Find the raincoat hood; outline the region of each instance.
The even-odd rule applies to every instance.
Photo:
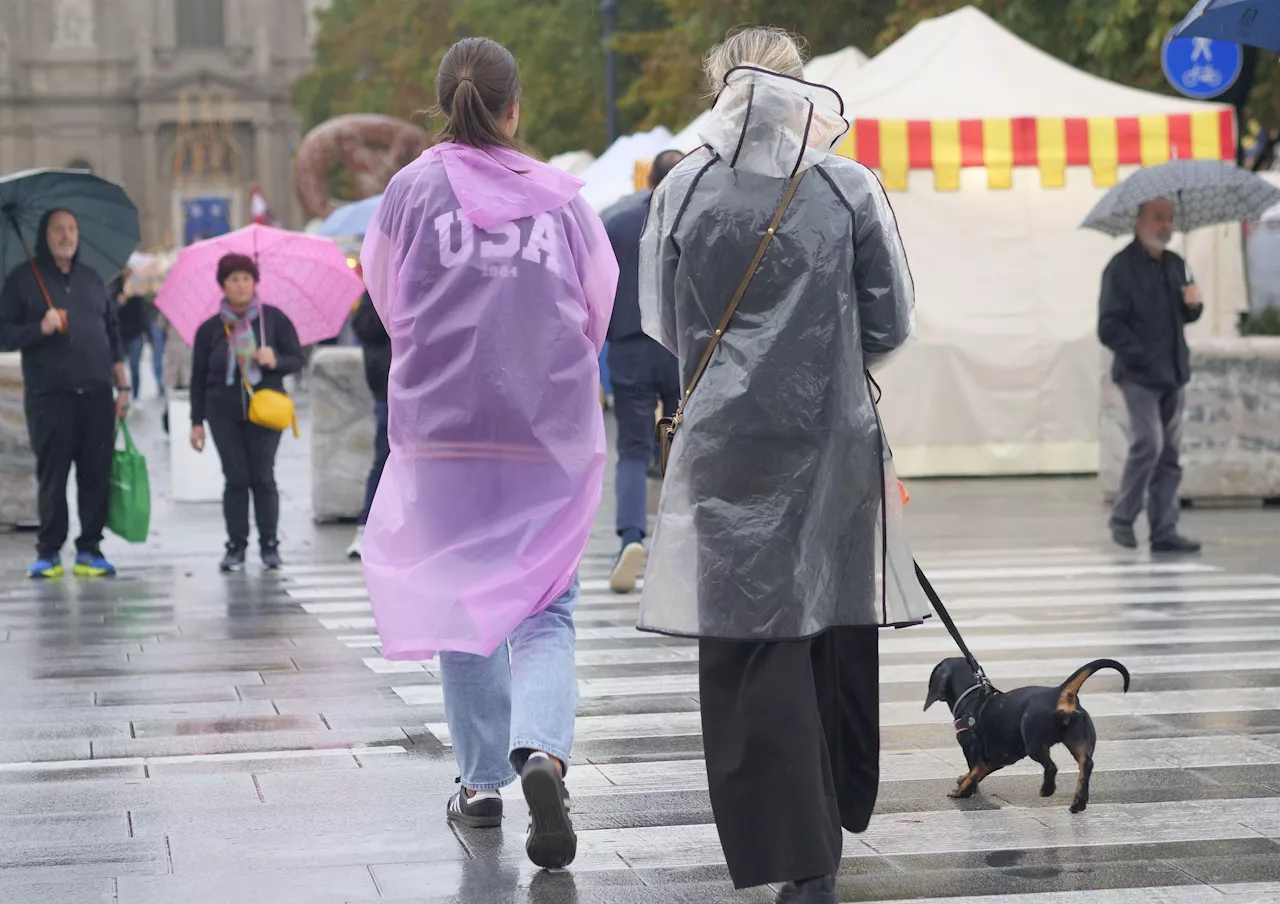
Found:
[[[457,143],[443,143],[424,152],[441,158],[451,188],[463,212],[473,224],[487,231],[521,219],[547,213],[562,207],[577,196],[585,183],[569,174],[515,151],[500,147],[481,149]]]
[[[773,177],[790,177],[823,161],[849,128],[840,95],[833,89],[757,68],[740,67],[727,74],[725,87],[717,98],[709,124],[698,134],[719,156],[737,170]]]

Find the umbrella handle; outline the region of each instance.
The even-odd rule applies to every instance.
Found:
[[[29,264],[36,279],[42,295],[49,309],[55,309],[50,296],[30,250],[21,232],[15,216],[11,212],[9,218]]]

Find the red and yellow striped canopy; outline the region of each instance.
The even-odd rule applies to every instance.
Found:
[[[1076,118],[1032,117],[954,120],[857,119],[838,148],[838,153],[879,170],[886,189],[906,191],[909,170],[932,169],[937,191],[959,190],[961,168],[986,167],[990,189],[1011,189],[1013,167],[1038,167],[1043,188],[1064,188],[1067,166],[1089,166],[1097,187],[1110,187],[1118,181],[1118,167],[1128,165],[1150,166],[1176,159],[1236,159],[1236,123],[1232,110],[1210,111],[1185,114]],[[650,161],[636,161],[635,184],[638,191],[647,185]]]
[[[933,169],[937,190],[959,190],[961,167],[986,167],[990,189],[1011,188],[1013,167],[1038,167],[1044,188],[1063,188],[1068,166],[1089,166],[1096,186],[1108,187],[1117,183],[1119,165],[1154,165],[1174,159],[1236,159],[1236,126],[1232,110],[1185,114],[1078,118],[1033,117],[969,120],[857,119],[837,152],[880,171],[887,190],[905,190],[910,169]]]

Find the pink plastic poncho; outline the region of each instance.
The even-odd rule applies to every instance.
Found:
[[[385,656],[388,660],[424,660],[441,649],[489,656],[521,621],[540,611],[570,589],[601,498],[606,449],[597,364],[611,315],[618,268],[601,221],[579,195],[581,181],[516,152],[444,144],[430,149],[393,178],[365,239],[361,257],[367,288],[392,341],[392,361],[388,394],[390,452],[368,520],[363,547],[364,572]]]

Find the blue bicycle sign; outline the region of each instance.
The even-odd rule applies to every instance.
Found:
[[[1167,79],[1173,87],[1186,96],[1198,99],[1209,99],[1220,95],[1231,88],[1240,75],[1243,64],[1242,48],[1238,44],[1206,38],[1173,38],[1171,33],[1166,37],[1162,51],[1162,66]]]

